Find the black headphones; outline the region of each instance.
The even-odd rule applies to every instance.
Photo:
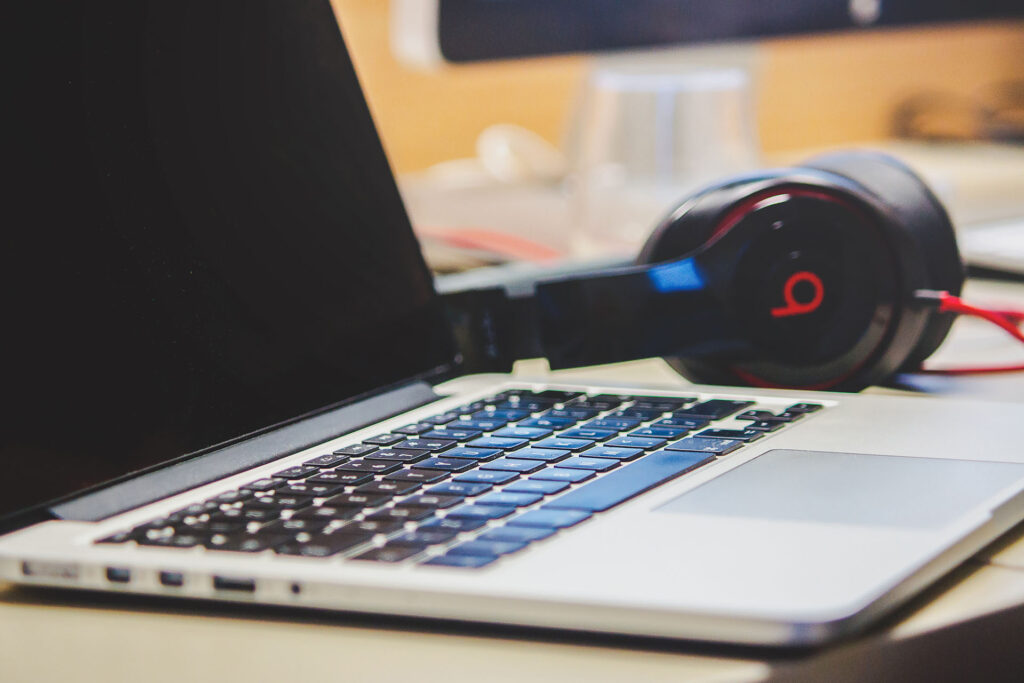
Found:
[[[662,356],[677,370],[694,382],[851,391],[882,381],[894,372],[915,370],[943,341],[955,316],[918,297],[919,290],[940,290],[959,295],[965,275],[948,214],[922,180],[898,160],[875,152],[845,152],[817,157],[798,167],[770,170],[728,180],[687,198],[658,226],[642,249],[636,265],[508,286],[450,293],[444,297],[461,348],[465,371],[507,371],[515,359],[546,356],[553,369]]]

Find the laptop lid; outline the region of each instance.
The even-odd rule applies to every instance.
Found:
[[[4,191],[8,220],[0,253],[3,383],[8,399],[0,448],[0,519],[24,509],[344,403],[385,386],[451,371],[454,353],[448,330],[328,0],[101,0],[94,2],[21,3],[6,20],[23,41],[14,52],[22,57],[5,104],[7,166],[18,171]]]

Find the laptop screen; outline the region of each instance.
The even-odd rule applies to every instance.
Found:
[[[5,185],[4,245],[0,257],[4,409],[0,465],[0,516],[346,401],[371,390],[443,370],[454,356],[449,333],[353,70],[328,0],[94,0],[90,2],[19,3],[5,20],[23,42],[4,108],[5,165],[17,175]]]

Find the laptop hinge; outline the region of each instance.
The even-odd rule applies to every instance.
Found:
[[[428,383],[418,381],[300,421],[202,455],[162,467],[50,507],[49,511],[59,519],[82,521],[96,521],[261,465],[440,399]]]

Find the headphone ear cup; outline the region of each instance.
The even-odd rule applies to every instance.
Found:
[[[896,158],[878,152],[850,151],[823,155],[810,159],[801,166],[821,170],[848,178],[869,192],[890,209],[897,225],[906,232],[916,245],[925,265],[925,273],[928,283],[926,288],[945,291],[959,296],[965,277],[965,270],[957,245],[953,226],[948,214],[936,196],[916,173]],[[955,318],[955,314],[932,312],[921,335],[899,370],[909,372],[918,370],[925,359],[937,350],[946,337]]]
[[[939,289],[959,294],[965,277],[949,216],[921,179],[899,161],[878,153],[846,152],[816,158],[799,167],[775,170],[726,181],[685,201],[658,228],[639,255],[641,263],[662,263],[675,259],[693,259],[711,279],[709,287],[744,342],[727,348],[720,346],[666,360],[684,376],[701,383],[802,387],[812,389],[858,390],[902,370],[914,370],[944,341],[954,317],[917,304],[913,293],[920,289]]]

